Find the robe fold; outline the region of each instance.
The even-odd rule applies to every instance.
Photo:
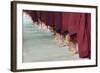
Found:
[[[89,41],[88,43],[89,47],[88,45],[89,51],[88,53],[90,54],[88,55],[90,59],[91,57],[91,14],[88,13],[87,16],[87,25],[88,23],[87,29],[88,33],[87,31],[88,35],[88,39]]]
[[[38,17],[36,17],[38,21],[38,23],[41,17],[41,11],[36,11],[36,16]]]
[[[40,14],[40,20],[46,24],[47,17],[45,16],[47,16],[47,12],[45,11],[41,11]]]
[[[55,27],[54,28],[57,33],[61,33],[61,29],[62,19],[62,13],[60,12],[55,12],[55,16],[54,14],[55,18],[54,21],[55,19],[54,23]]]
[[[87,18],[87,14],[83,13],[81,15],[79,26],[80,27],[77,35],[78,35],[77,38],[79,50],[79,57],[82,58],[90,58],[90,50],[91,52],[90,48],[91,44],[90,46],[90,34],[89,36],[90,32],[90,19]]]
[[[47,25],[53,27],[54,23],[54,12],[48,12],[47,19]]]
[[[69,13],[68,28],[68,32],[71,33],[78,33],[76,32],[80,30],[78,30],[79,26],[80,17],[80,13]]]
[[[34,22],[38,22],[37,11],[32,11],[31,14],[32,19]]]
[[[62,15],[62,23],[61,30],[62,28],[61,32],[62,34],[67,31],[68,31],[68,29],[69,17],[70,16],[68,12],[63,12]]]

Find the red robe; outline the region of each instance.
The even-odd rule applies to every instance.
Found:
[[[90,54],[91,50],[91,46],[90,48],[91,44],[90,45],[91,41],[90,38],[91,40],[90,32],[91,34],[91,26],[90,28],[91,23],[90,14],[89,15],[84,13],[82,13],[81,16],[79,27],[80,27],[78,33],[77,39],[78,43],[79,47],[78,45],[79,49],[79,56],[82,58],[90,58],[91,56],[90,57],[91,52]]]
[[[90,58],[91,46],[90,48],[91,44],[90,45],[91,41],[90,38],[91,40],[90,36],[91,37],[90,35],[91,31],[90,32],[91,25],[90,27],[91,23],[91,22],[90,18],[91,20],[90,14],[82,13],[66,13],[68,12],[64,13],[63,14],[62,28],[62,32],[66,31],[67,29],[70,35],[71,34],[76,33],[76,35],[71,37],[73,41],[73,37],[75,41],[76,40],[78,44],[79,50],[79,57],[82,58]]]
[[[38,21],[37,12],[38,11],[31,11],[30,15],[31,15],[33,21],[36,22]]]
[[[55,13],[54,17],[55,15],[54,23],[55,27],[54,27],[56,32],[59,33],[61,33],[61,29],[62,21],[62,13],[60,12],[55,12]]]
[[[46,19],[47,21],[46,17],[47,19],[46,15],[47,17],[47,12],[45,11],[41,11],[40,14],[40,20],[45,23],[46,23]]]
[[[62,15],[62,23],[61,30],[62,28],[61,33],[65,33],[63,32],[68,31],[68,27],[69,19],[70,16],[68,12],[63,12]]]
[[[53,27],[54,25],[54,12],[50,12],[50,10],[47,15],[47,25]]]

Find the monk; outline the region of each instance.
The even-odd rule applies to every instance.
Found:
[[[58,42],[56,42],[58,46],[59,44],[59,48],[61,43],[62,43],[61,36],[61,30],[62,18],[62,13],[60,12],[56,12],[54,13],[55,15],[54,14],[55,18],[54,20],[56,21],[54,21],[55,27],[54,26],[55,32],[56,36],[55,34],[55,40]]]
[[[78,32],[77,37],[78,44],[79,46],[78,45],[79,49],[79,56],[82,58],[91,58],[90,54],[91,55],[90,51],[91,53],[91,46],[90,48],[91,44],[91,39],[90,41],[91,37],[90,35],[91,33],[91,25],[90,27],[91,23],[91,15],[90,14],[82,13],[81,16],[79,26],[80,27]]]
[[[67,13],[69,14],[65,13],[64,12],[63,19],[63,24],[66,28],[62,30],[67,30],[68,31],[70,36],[70,40],[73,42],[77,42],[78,46],[78,51],[80,59],[81,58],[90,58],[90,53],[91,55],[90,51],[91,52],[90,48],[91,44],[90,45],[91,40],[90,42],[91,37],[90,39],[91,36],[90,35],[91,31],[90,30],[91,25],[90,27],[91,22],[90,17],[91,19],[90,14],[84,13]],[[67,21],[64,21],[65,20]]]

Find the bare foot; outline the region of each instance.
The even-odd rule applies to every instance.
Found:
[[[72,53],[74,54],[78,54],[78,46],[75,44],[73,44],[70,48]]]
[[[68,48],[71,53],[76,54],[78,53],[77,46],[76,48],[77,45],[72,42],[70,42],[66,45],[70,48]]]

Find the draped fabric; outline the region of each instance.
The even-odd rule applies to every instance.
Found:
[[[66,31],[68,31],[68,26],[70,14],[67,12],[63,12],[62,15],[62,28],[61,32],[64,33]]]
[[[41,17],[41,12],[40,11],[36,11],[36,15],[39,20]]]
[[[46,24],[47,16],[47,12],[45,11],[41,11],[40,14],[40,20]]]
[[[68,28],[68,31],[71,33],[77,33],[79,24],[80,18],[80,13],[69,13]]]
[[[38,12],[34,11],[31,11],[31,16],[33,21],[34,19],[34,22],[37,22],[38,20],[37,14],[36,13]]]
[[[55,12],[55,13],[54,17],[55,15],[54,23],[55,27],[54,28],[57,33],[61,33],[61,29],[62,19],[62,13],[60,12]]]
[[[76,13],[68,12],[64,12],[62,18],[63,16],[62,21],[62,33],[65,33],[63,32],[68,31],[71,38],[70,40],[74,42],[77,42],[77,38],[78,30],[79,26],[78,28],[80,19],[80,13]]]
[[[78,39],[78,43],[79,47],[78,45],[79,49],[79,56],[83,58],[90,58],[90,54],[91,48],[90,50],[91,46],[90,48],[91,44],[91,40],[89,39],[91,39],[90,35],[91,31],[90,33],[91,29],[90,24],[91,26],[90,22],[91,24],[90,14],[86,14],[84,13],[80,15],[82,16],[81,17],[79,27],[80,27],[78,32],[77,41]]]
[[[89,44],[88,49],[89,49],[88,53],[88,57],[91,58],[91,14],[87,14],[87,29],[88,41],[88,46]]]
[[[25,12],[30,15],[33,21],[36,22],[38,21],[37,12],[38,11],[26,10],[22,10]]]
[[[55,20],[54,16],[54,12],[48,12],[47,18],[47,22],[48,26],[54,27],[54,23],[55,25],[54,20]]]
[[[66,31],[68,31],[71,36],[71,39],[75,41],[77,41],[79,50],[79,57],[82,58],[90,58],[91,52],[91,14],[89,13],[83,13],[67,12],[61,12],[45,11],[31,11],[33,12],[28,12],[31,17],[32,17],[33,21],[37,21],[37,19],[39,19],[47,25],[53,27],[56,32],[64,34],[63,33]]]
[[[78,42],[79,52],[79,56],[82,58],[90,58],[91,50],[91,35],[90,37],[91,33],[91,15],[90,14],[82,13],[62,13],[64,14],[63,17],[63,28],[64,26],[63,30],[67,31],[66,30],[70,33],[68,34],[77,34],[73,36],[72,35],[72,40],[77,41]]]

